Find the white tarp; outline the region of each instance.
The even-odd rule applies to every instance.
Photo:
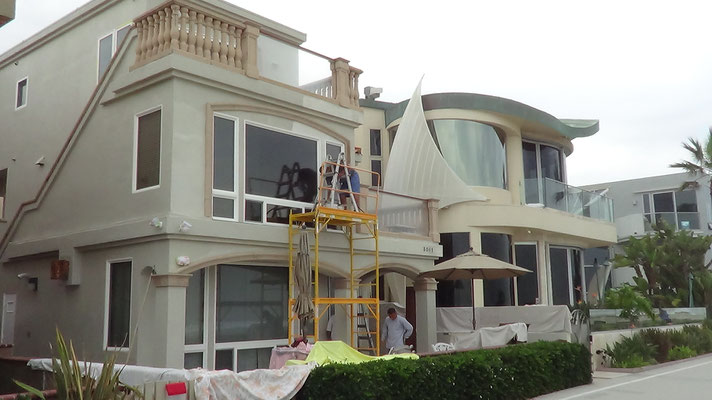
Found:
[[[503,346],[515,338],[519,342],[525,342],[528,340],[527,331],[527,327],[525,323],[514,323],[496,327],[485,327],[471,332],[463,333],[455,333],[451,335],[452,343],[457,350],[473,349],[477,349],[485,347]]]
[[[384,178],[384,191],[425,199],[439,199],[441,208],[460,202],[477,200],[481,201],[488,200],[484,196],[474,191],[464,183],[450,167],[442,156],[430,134],[424,114],[421,97],[421,80],[406,108],[393,143]]]
[[[280,400],[293,398],[301,388],[315,364],[311,363],[306,365],[287,366],[280,369],[259,369],[237,373],[228,370],[214,371],[209,371],[198,369],[188,371],[189,378],[195,380],[195,394],[197,400],[230,400],[234,399],[249,400]]]
[[[501,324],[520,322],[528,324],[528,332],[545,333],[563,332],[572,333],[571,320],[571,314],[567,306],[563,305],[552,306],[538,305],[532,306],[519,306],[477,307],[475,313],[477,328],[488,327],[497,327]],[[436,332],[446,333],[468,332],[472,331],[472,307],[442,307],[436,309]]]
[[[180,369],[160,368],[118,364],[114,366],[114,372],[123,368],[118,378],[123,384],[131,386],[139,386],[146,383],[161,381],[187,381],[186,370]],[[46,358],[40,359],[31,359],[27,365],[34,370],[53,371],[52,364],[52,359]],[[98,378],[103,367],[103,363],[91,363],[87,362],[86,365],[89,370],[89,375],[94,378]],[[80,371],[85,372],[85,363],[80,361]]]

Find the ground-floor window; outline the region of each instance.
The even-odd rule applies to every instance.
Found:
[[[444,280],[438,282],[438,287],[436,293],[436,307],[468,307],[472,306],[472,280]],[[470,250],[470,232],[454,232],[452,233],[440,233],[440,242],[443,248],[443,255],[437,262],[443,262]]]
[[[536,243],[517,243],[514,247],[516,265],[532,271],[516,278],[517,305],[526,305],[537,304],[539,300],[538,257],[537,247]]]
[[[483,280],[484,298],[484,306],[509,306],[514,305],[513,287],[511,278],[502,278],[504,279]],[[481,233],[481,246],[483,254],[508,263],[512,263],[511,237],[505,234],[491,233]]]
[[[130,344],[131,292],[132,261],[129,260],[125,261],[113,261],[108,264],[106,318],[106,348],[129,348]]]
[[[200,366],[215,369],[227,369],[239,371],[268,367],[272,346],[287,344],[288,271],[286,267],[240,265],[219,265],[206,272],[195,272],[191,278],[186,293],[186,320],[184,368]],[[206,333],[205,320],[214,321],[214,329]],[[206,277],[211,276],[212,282]]]
[[[579,249],[562,247],[549,246],[549,259],[550,267],[552,304],[557,305],[572,305],[583,300],[584,298],[585,289],[582,278],[583,270],[582,272],[581,252]]]

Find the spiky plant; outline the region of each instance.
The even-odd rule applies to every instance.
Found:
[[[695,138],[690,137],[687,142],[683,142],[683,148],[689,152],[690,160],[685,160],[677,163],[669,164],[673,168],[679,168],[691,175],[700,175],[706,177],[712,174],[712,127],[710,127],[708,135],[703,144]],[[697,181],[688,181],[681,185],[680,190],[684,190],[688,188],[693,188],[697,185]],[[710,192],[712,198],[712,180],[708,184]]]
[[[83,374],[72,343],[66,343],[61,332],[57,328],[56,333],[56,343],[55,356],[52,361],[53,367],[53,377],[57,391],[58,399],[77,400],[112,400],[134,398],[143,398],[142,394],[135,388],[124,385],[118,379],[124,367],[116,369],[116,357],[112,354],[105,362],[97,378],[93,378],[90,373],[90,364],[84,362]],[[44,400],[45,398],[41,391],[24,383],[15,380],[16,384],[30,393]]]

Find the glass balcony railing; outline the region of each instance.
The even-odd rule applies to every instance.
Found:
[[[576,215],[592,218],[609,222],[613,222],[613,204],[612,199],[602,195],[579,188],[548,178],[544,178],[540,183],[537,179],[527,179],[525,183],[525,188],[537,188],[541,187],[541,198],[545,207],[552,208]],[[527,200],[531,197],[529,191],[527,193]]]

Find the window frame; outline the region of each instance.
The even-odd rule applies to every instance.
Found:
[[[107,260],[105,270],[105,291],[104,318],[103,341],[102,347],[104,351],[123,352],[128,352],[130,349],[132,339],[131,334],[131,324],[133,301],[134,281],[133,277],[134,269],[134,264],[132,256],[127,258],[120,258]],[[117,347],[108,345],[110,303],[111,275],[111,265],[124,262],[131,262],[130,273],[129,314],[129,338],[127,343],[128,347]]]
[[[97,41],[97,45],[96,72],[96,77],[97,83],[101,80],[106,72],[107,72],[112,60],[115,55],[117,50],[120,43],[117,42],[118,38],[118,32],[123,29],[128,27],[130,31],[131,23],[129,23],[113,29],[107,33],[98,37]],[[110,57],[109,61],[107,65],[107,69],[103,72],[99,72],[100,63],[100,59],[101,55],[100,48],[101,41],[111,35],[111,46]],[[128,31],[127,34],[128,37]]]
[[[217,342],[217,330],[218,320],[217,316],[218,286],[218,270],[221,264],[217,264],[211,267],[213,271],[212,276],[213,283],[211,295],[206,293],[207,300],[212,302],[213,315],[210,339],[210,345],[206,347],[211,353],[209,370],[215,370],[215,353],[220,350],[233,350],[232,370],[237,371],[237,354],[239,350],[246,350],[267,348],[288,345],[289,337],[277,339],[254,340],[244,341],[222,342]],[[284,264],[270,263],[256,263],[245,263],[225,264],[223,265],[239,266],[272,267],[287,268]],[[206,357],[204,357],[204,362],[206,361]]]
[[[575,305],[575,298],[574,293],[575,289],[574,284],[574,276],[572,272],[575,266],[574,257],[574,251],[578,251],[580,261],[579,262],[579,274],[581,277],[581,296],[582,300],[585,300],[587,296],[587,284],[585,281],[585,268],[583,254],[583,249],[576,247],[552,244],[546,244],[547,251],[546,255],[547,261],[547,273],[548,277],[547,281],[548,287],[548,305],[555,305],[553,302],[553,275],[551,267],[551,258],[550,253],[552,248],[566,250],[568,283],[568,288],[569,306]]]
[[[14,103],[14,110],[17,111],[26,107],[28,103],[29,93],[29,76],[25,76],[16,82],[15,89],[15,95],[13,103]],[[20,83],[24,81],[25,83],[24,88],[25,88],[23,97],[24,103],[18,106],[18,96],[20,92]]]
[[[209,281],[210,277],[209,270],[207,267],[200,270],[193,271],[194,274],[203,271],[203,335],[201,344],[185,344],[185,333],[184,336],[184,355],[192,353],[202,353],[202,368],[206,368],[207,361],[208,345],[209,336],[208,333],[208,324],[210,308],[209,305]],[[185,318],[184,320],[184,326],[185,324]]]
[[[535,274],[537,291],[537,297],[540,301],[535,304],[541,304],[542,302],[541,294],[542,290],[541,283],[542,280],[540,274],[541,267],[539,262],[540,252],[540,247],[537,241],[528,241],[514,242],[513,240],[512,247],[512,264],[519,266],[517,263],[516,254],[516,246],[520,245],[523,246],[534,246],[537,266],[537,271],[531,271]],[[519,306],[519,299],[518,286],[519,284],[518,277],[514,276],[514,300],[515,306]]]
[[[652,232],[653,230],[652,226],[657,222],[656,214],[673,214],[675,221],[675,230],[700,231],[701,229],[702,223],[700,219],[700,203],[698,202],[696,190],[692,190],[688,189],[684,190],[679,190],[669,189],[671,190],[666,190],[647,192],[642,193],[643,213],[642,211],[645,232]],[[697,211],[693,213],[697,214],[699,227],[697,228],[680,228],[680,222],[678,214],[682,211],[678,211],[677,194],[681,192],[692,192],[695,196],[695,202],[697,209]],[[670,212],[661,211],[659,212],[655,210],[654,196],[660,194],[665,194],[670,193],[672,198],[674,211]],[[645,222],[646,216],[650,216],[650,229],[647,229]],[[645,206],[646,196],[649,204],[649,212],[645,212]],[[685,212],[690,214],[693,212]]]
[[[240,192],[242,197],[241,202],[244,208],[244,203],[249,200],[258,202],[262,202],[262,222],[244,220],[244,210],[237,221],[251,224],[255,224],[284,227],[286,224],[267,222],[266,215],[267,205],[273,205],[294,208],[300,208],[304,210],[311,210],[314,204],[270,197],[260,195],[250,194],[246,192],[247,180],[247,169],[246,162],[247,159],[246,154],[242,159],[240,164],[242,168],[242,184],[240,187]],[[250,125],[259,128],[273,131],[277,133],[289,135],[315,142],[316,148],[316,171],[326,158],[326,142],[336,146],[336,141],[324,140],[316,137],[283,129],[266,124],[243,118],[242,124],[241,146],[244,155],[248,150],[246,145],[247,137],[247,126]],[[317,176],[317,186],[319,184]],[[343,152],[343,143],[341,146]]]
[[[541,147],[542,145],[554,148],[559,151],[559,160],[561,168],[561,175],[563,180],[560,183],[567,185],[566,155],[563,147],[557,144],[522,138],[522,143],[526,142],[535,145],[535,154],[537,169],[538,197],[538,203],[528,203],[526,200],[526,186],[524,186],[524,192],[522,196],[524,200],[524,204],[545,204],[546,200],[544,197],[544,178],[542,174],[541,151]]]
[[[162,179],[161,180],[163,157],[163,148],[164,144],[163,135],[164,126],[163,115],[163,104],[158,105],[138,113],[134,115],[133,153],[132,170],[132,194],[135,194],[160,188]],[[140,118],[157,111],[161,111],[159,137],[160,143],[159,147],[158,178],[158,183],[155,185],[139,189],[137,188],[138,158],[138,136],[139,120]]]
[[[211,182],[211,219],[219,221],[226,221],[235,222],[244,221],[244,215],[241,219],[240,212],[245,209],[241,205],[240,175],[239,174],[242,163],[242,158],[239,151],[243,146],[239,133],[240,127],[240,118],[218,112],[213,112],[211,121],[212,141],[211,145],[212,149]],[[215,157],[215,117],[232,121],[234,125],[233,134],[233,140],[234,146],[233,152],[234,159],[233,164],[233,192],[214,188],[215,171],[214,167]],[[233,218],[221,217],[214,216],[214,208],[213,206],[215,197],[224,199],[233,200]]]

